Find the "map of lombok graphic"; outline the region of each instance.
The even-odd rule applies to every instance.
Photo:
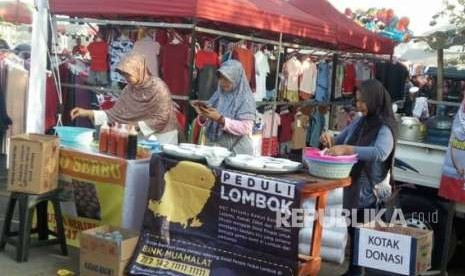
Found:
[[[165,173],[164,177],[165,183],[165,187],[163,195],[159,201],[153,200],[149,200],[148,207],[155,216],[165,217],[169,223],[180,223],[184,228],[191,227],[199,227],[203,225],[198,216],[211,195],[211,191],[215,183],[215,176],[210,169],[203,165],[197,163],[186,161],[181,161],[176,166]]]

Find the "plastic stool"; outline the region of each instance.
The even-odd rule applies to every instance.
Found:
[[[17,253],[16,258],[17,262],[24,262],[28,260],[28,255],[29,251],[31,234],[38,233],[39,237],[39,241],[32,244],[32,246],[40,246],[60,244],[63,255],[67,256],[68,254],[62,214],[59,199],[59,190],[55,190],[50,192],[38,195],[14,192],[12,192],[10,196],[7,210],[0,241],[0,250],[4,251],[6,243],[10,244],[16,247]],[[52,203],[54,210],[57,228],[56,233],[48,229],[48,213],[47,215],[48,200]],[[15,207],[17,200],[19,207],[19,231],[11,231],[11,224]],[[35,208],[37,211],[37,228],[32,230],[32,221]],[[48,240],[49,235],[55,236],[56,238]]]

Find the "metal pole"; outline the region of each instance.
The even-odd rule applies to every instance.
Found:
[[[57,16],[56,19],[58,21],[74,23],[84,23],[95,24],[106,25],[104,24],[111,25],[133,26],[142,27],[150,27],[167,28],[190,29],[194,27],[194,24],[171,23],[159,22],[149,22],[139,21],[117,20],[98,19],[86,18],[73,18]]]
[[[281,31],[280,35],[278,49],[278,56],[276,72],[275,87],[275,92],[276,92],[273,98],[272,109],[272,115],[270,131],[269,135],[270,139],[270,142],[268,147],[268,151],[271,152],[272,148],[272,144],[273,132],[275,118],[274,116],[277,105],[278,84],[279,82],[279,72],[281,57],[282,45],[282,41],[283,35]]]
[[[338,58],[338,54],[335,53],[333,56],[332,66],[331,85],[330,98],[330,102],[334,102],[336,97],[335,92],[336,94],[336,84],[337,70]],[[329,113],[330,113],[329,116],[328,129],[333,129],[334,127],[333,122],[334,124],[334,115],[337,114],[337,108],[335,105],[331,105]]]
[[[195,54],[195,48],[197,36],[197,32],[195,27],[197,23],[197,18],[195,18],[194,21],[191,34],[191,40],[189,61],[189,77],[188,96],[188,100],[193,99],[195,92],[194,86]],[[184,101],[186,114],[187,116],[186,125],[182,127],[184,128],[184,136],[181,136],[187,140],[188,132],[188,128],[189,122],[191,122],[196,115],[193,109],[189,104],[189,101],[185,102]]]
[[[436,85],[437,89],[437,99],[438,101],[442,101],[443,96],[443,92],[444,72],[444,49],[438,49],[437,52],[437,81]]]

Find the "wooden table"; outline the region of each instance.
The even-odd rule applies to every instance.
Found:
[[[301,192],[301,200],[312,198],[315,199],[316,213],[319,214],[323,214],[327,204],[328,193],[333,190],[339,188],[347,187],[351,185],[351,179],[349,178],[335,180],[318,178],[312,176],[305,173],[300,173],[285,176],[293,179],[303,181],[306,183]],[[320,258],[321,241],[323,229],[322,225],[323,223],[323,218],[317,214],[313,227],[313,232],[310,251],[308,256],[306,255],[299,255],[299,259],[304,262],[300,267],[299,272],[299,276],[317,276],[321,267],[321,256]]]

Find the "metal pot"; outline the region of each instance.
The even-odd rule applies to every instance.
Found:
[[[404,140],[418,142],[423,140],[425,131],[424,127],[418,119],[414,117],[402,117],[402,121],[400,125],[399,132],[399,139]]]

